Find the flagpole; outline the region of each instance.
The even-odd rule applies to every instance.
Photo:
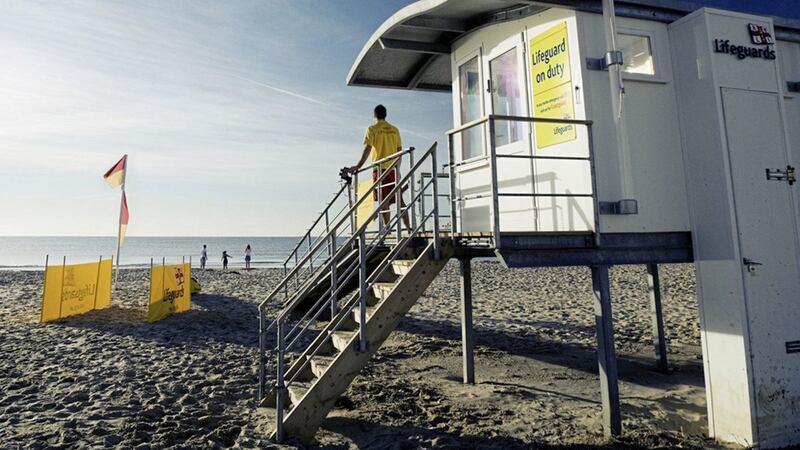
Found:
[[[116,264],[114,280],[114,289],[116,289],[117,282],[119,271],[121,240],[122,224],[121,222],[123,213],[123,209],[125,197],[125,186],[127,175],[127,155],[128,154],[124,155],[125,161],[125,167],[124,171],[123,180],[121,184],[121,195],[119,216],[118,225],[117,245],[116,258]]]

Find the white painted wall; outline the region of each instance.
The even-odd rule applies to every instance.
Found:
[[[454,123],[460,124],[458,70],[459,64],[477,51],[484,60],[499,46],[506,46],[509,39],[519,41],[520,49],[525,51],[525,90],[527,97],[524,115],[531,115],[530,82],[527,49],[529,39],[537,33],[564,21],[568,23],[570,54],[574,85],[582,86],[581,62],[575,13],[569,10],[551,9],[541,14],[521,20],[492,25],[466,36],[453,46],[453,83]],[[550,231],[593,231],[593,206],[590,200],[577,198],[539,199],[525,198],[500,198],[501,230],[505,232]],[[564,192],[591,193],[588,164],[536,161],[517,159],[498,159],[498,183],[500,192],[532,193],[536,192],[559,193]],[[457,186],[458,194],[479,193],[489,194],[490,176],[488,161],[478,161],[458,169]],[[460,217],[463,231],[491,231],[490,198],[467,201],[462,205]],[[577,140],[548,148],[548,154],[583,156],[587,154],[587,132],[579,127]],[[509,153],[532,155],[534,150],[529,137],[526,149],[515,148]],[[581,94],[576,105],[576,118],[585,119]],[[482,87],[486,85],[486,65],[482,62]],[[484,102],[484,115],[490,112],[488,98]],[[539,173],[535,178],[540,181],[534,185],[532,173]],[[498,154],[509,152],[500,148]],[[557,170],[559,165],[568,170]]]
[[[788,136],[789,136],[790,164],[796,167],[800,164],[800,93],[785,91],[784,98]],[[800,82],[800,43],[793,42],[777,41],[777,48],[778,61],[782,71],[784,86],[786,82]],[[798,204],[798,210],[800,210],[800,204]],[[800,200],[800,195],[796,197]]]
[[[639,215],[601,215],[602,232],[652,232],[685,231],[690,228],[682,163],[679,125],[667,26],[656,22],[619,18],[618,25],[621,31],[650,34],[658,71],[655,77],[626,75],[625,117],[628,122],[630,157],[632,167],[630,183],[639,206]],[[467,35],[453,45],[453,85],[454,123],[460,124],[458,89],[458,63],[476,50],[484,55],[511,37],[524,34],[525,47],[532,36],[562,21],[568,21],[570,52],[576,103],[576,118],[593,120],[598,195],[600,201],[619,201],[622,197],[619,147],[615,137],[607,72],[585,70],[585,56],[600,57],[605,51],[601,15],[552,8],[542,13],[519,20],[489,26]],[[539,197],[536,204],[536,214],[521,214],[522,203],[501,202],[501,231],[579,231],[592,229],[592,207],[590,199]],[[540,181],[532,186],[526,179],[531,175],[518,163],[499,167],[498,174],[501,184],[513,185],[514,191],[559,192],[590,192],[590,182],[584,174],[588,171],[579,163],[551,162],[536,160],[533,169]],[[470,201],[462,207],[463,231],[490,231],[489,199]],[[484,163],[471,166],[460,179],[457,189],[472,192],[488,192],[489,175],[488,166]],[[585,155],[588,151],[586,131],[580,126],[578,140],[547,149],[549,153],[565,155]],[[531,111],[530,82],[528,78],[529,111]],[[489,112],[484,103],[484,114]]]

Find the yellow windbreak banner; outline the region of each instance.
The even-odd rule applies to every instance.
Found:
[[[148,321],[152,322],[160,320],[170,315],[187,311],[191,308],[191,268],[189,263],[183,264],[151,267],[151,280],[150,299],[148,311]]]
[[[111,299],[112,261],[109,259],[94,263],[60,266],[48,266],[45,271],[45,281],[42,306],[41,322],[46,322],[79,314],[109,306]]]
[[[375,203],[371,193],[370,197],[365,199],[361,204],[359,204],[356,212],[357,218],[357,228],[360,228],[374,211]],[[365,195],[369,194],[374,182],[370,179],[359,183],[356,190],[356,200],[360,199]],[[370,226],[376,222],[373,220]]]

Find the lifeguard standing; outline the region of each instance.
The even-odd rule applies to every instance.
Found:
[[[364,138],[364,148],[359,162],[350,168],[351,173],[357,172],[366,161],[369,155],[374,163],[395,154],[401,150],[401,138],[398,128],[386,121],[387,111],[383,105],[377,105],[374,109],[374,115],[375,123],[367,128]],[[392,195],[392,191],[397,183],[397,171],[394,167],[399,166],[400,158],[380,163],[380,171],[378,166],[373,167],[372,178],[376,182],[383,172],[388,170],[379,186],[373,192],[374,200],[383,202],[389,196],[387,206],[395,203],[395,195]],[[383,224],[388,226],[389,218],[389,212],[384,210],[381,214]],[[407,213],[403,213],[402,218],[406,228],[410,230],[409,222]],[[401,207],[405,209],[405,205],[401,195]],[[380,198],[377,196],[380,191]],[[386,209],[385,205],[382,209]]]

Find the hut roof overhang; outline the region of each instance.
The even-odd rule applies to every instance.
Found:
[[[451,61],[450,54],[453,43],[465,35],[488,25],[522,18],[536,14],[550,7],[562,7],[601,14],[601,0],[420,0],[397,11],[378,28],[359,53],[347,77],[347,85],[446,92],[451,92]],[[777,39],[800,42],[800,6],[786,6],[785,1],[749,2],[731,0],[681,1],[677,0],[616,0],[616,15],[670,23],[701,7],[718,7],[774,17]],[[756,9],[749,6],[753,3],[758,4]]]

